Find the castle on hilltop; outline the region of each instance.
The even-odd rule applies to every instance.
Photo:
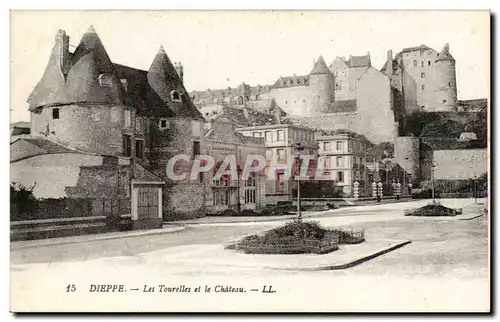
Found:
[[[369,52],[362,56],[349,56],[349,60],[338,56],[328,67],[322,55],[315,61],[312,70],[308,75],[280,77],[273,85],[253,86],[242,84],[234,89],[230,88],[217,90],[195,91],[190,93],[192,100],[202,113],[208,106],[216,104],[227,104],[269,111],[274,105],[282,109],[290,120],[313,127],[332,130],[346,129],[363,134],[375,142],[394,142],[404,128],[406,117],[416,111],[433,112],[448,112],[457,110],[457,93],[455,67],[455,61],[446,43],[441,53],[425,45],[404,49],[393,57],[391,49],[387,53],[387,61],[380,70],[372,66]]]

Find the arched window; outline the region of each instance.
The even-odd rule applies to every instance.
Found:
[[[176,102],[180,102],[182,101],[179,92],[178,92],[174,90],[175,91],[170,92],[172,101]]]
[[[243,98],[244,97],[240,96],[238,98],[238,105],[243,105],[244,101],[243,103]]]

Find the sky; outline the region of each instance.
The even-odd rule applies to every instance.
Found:
[[[488,98],[490,91],[490,18],[488,11],[11,11],[11,37],[10,68],[11,82],[10,95],[11,122],[30,119],[26,100],[43,73],[49,58],[57,31],[62,28],[70,37],[70,44],[76,46],[91,24],[96,30],[113,62],[147,70],[162,44],[172,62],[181,61],[184,67],[184,82],[188,91],[235,87],[244,82],[251,85],[273,84],[279,76],[306,75],[312,69],[314,60],[321,54],[329,65],[336,56],[363,55],[370,52],[372,65],[378,69],[384,65],[389,48],[395,54],[404,48],[423,44],[440,51],[446,43],[450,43],[450,51],[456,60],[458,99]]]

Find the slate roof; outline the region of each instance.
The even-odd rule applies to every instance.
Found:
[[[48,154],[65,153],[80,153],[76,151],[68,148],[62,145],[46,139],[38,138],[23,138],[20,140],[22,140],[26,141],[35,146],[43,150]]]
[[[367,67],[371,66],[370,55],[368,54],[369,55],[359,56],[350,56],[350,57],[347,63],[349,67],[353,68],[356,67]]]
[[[447,42],[444,47],[440,53],[438,53],[438,58],[437,56],[436,62],[439,61],[445,60],[449,60],[454,61],[454,59],[450,52],[449,51],[449,45]]]
[[[28,102],[31,109],[46,105],[56,105],[80,103],[101,104],[109,104],[116,105],[123,104],[125,96],[124,89],[115,73],[114,67],[102,44],[100,39],[93,28],[91,27],[83,36],[75,51],[71,56],[71,67],[65,76],[58,60],[58,42],[54,47],[44,74],[29,97]],[[110,78],[110,82],[109,86],[100,86],[98,78],[100,74],[107,74]]]
[[[127,79],[125,102],[126,105],[136,108],[139,115],[157,117],[172,117],[176,115],[161,98],[151,87],[147,79],[147,71],[136,69],[126,66],[118,64],[114,64],[117,76],[121,79]]]
[[[316,61],[314,66],[310,73],[310,75],[319,74],[331,74],[331,72],[324,60],[322,56],[319,56],[318,60]]]
[[[175,116],[201,118],[200,114],[192,102],[178,74],[162,47],[157,54],[149,70],[145,71],[118,64],[113,64],[95,30],[91,27],[83,36],[73,54],[69,54],[69,72],[62,67],[59,57],[61,43],[57,40],[50,57],[45,72],[28,99],[30,110],[44,106],[74,104],[93,104],[126,105],[136,108],[140,115],[163,117],[171,117]],[[181,95],[182,102],[173,102],[170,95],[174,89]],[[107,81],[105,85],[100,84],[99,79],[104,75]],[[120,80],[127,79],[126,89]],[[64,31],[59,31],[56,40],[61,34],[65,35]]]
[[[274,115],[270,113],[264,113],[255,109],[247,108],[248,118],[245,114],[243,108],[234,107],[223,105],[218,105],[217,108],[213,109],[206,117],[207,120],[215,119],[224,119],[230,121],[230,122],[239,126],[261,125],[270,124],[276,124],[276,120]]]
[[[424,44],[422,44],[422,45],[414,47],[403,48],[402,51],[403,52],[408,52],[424,50],[433,49]]]
[[[151,87],[159,96],[172,110],[178,116],[197,118],[202,118],[201,114],[191,101],[190,97],[181,80],[175,68],[167,55],[163,47],[161,47],[154,59],[147,73],[147,79]],[[172,91],[177,91],[181,98],[181,102],[176,102],[172,100],[171,95]]]

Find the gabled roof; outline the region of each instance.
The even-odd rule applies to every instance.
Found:
[[[331,72],[324,60],[322,56],[319,56],[318,60],[316,61],[314,66],[310,73],[310,75],[321,74],[331,74]]]
[[[203,118],[192,102],[188,93],[184,87],[183,83],[175,68],[166,53],[163,47],[161,47],[154,59],[147,73],[147,79],[151,87],[159,96],[174,112],[178,116],[198,118]],[[172,92],[175,91],[180,95],[181,102],[172,101]]]
[[[402,49],[402,52],[407,52],[418,51],[422,50],[433,49],[424,44],[422,44],[422,45],[414,47],[410,47]]]
[[[367,67],[371,66],[370,56],[368,53],[367,55],[361,56],[350,56],[347,65],[352,68],[357,67]]]

